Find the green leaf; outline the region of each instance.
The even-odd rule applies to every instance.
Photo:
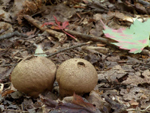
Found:
[[[131,50],[128,52],[133,53],[140,53],[146,46],[150,46],[149,42],[150,28],[150,19],[147,20],[147,21],[143,23],[137,20],[135,20],[133,24],[129,27],[131,28],[124,29],[126,28],[121,28],[117,30],[112,29],[107,26],[104,23],[103,25],[105,26],[103,26],[105,30],[103,30],[104,33],[106,37],[110,38],[118,42],[119,43],[111,43],[121,48],[122,49],[127,50]]]

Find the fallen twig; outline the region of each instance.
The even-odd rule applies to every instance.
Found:
[[[145,6],[143,7],[147,7],[145,8],[150,7],[150,3],[146,1],[142,0],[137,0],[136,2],[141,4]]]
[[[52,53],[46,56],[49,57],[53,56],[61,52],[72,49],[86,45],[92,43],[90,41],[86,43],[83,43],[76,45],[66,48],[60,50],[54,53]]]
[[[143,112],[148,112],[148,110],[150,107],[150,105],[148,106],[144,109],[143,110],[139,110],[139,111],[145,113]],[[130,111],[138,111],[136,109],[132,108],[125,110],[129,112]]]
[[[118,46],[116,46],[112,44],[111,45],[112,41],[111,40],[101,37],[93,36],[84,34],[74,31],[66,29],[64,30],[71,34],[79,37],[87,40],[96,41],[103,42],[103,43],[117,47]],[[144,51],[140,52],[145,55],[150,55],[150,51],[145,49],[142,50]]]
[[[24,15],[23,17],[32,24],[36,27],[40,29],[40,30],[44,32],[45,31],[50,34],[50,35],[56,37],[54,38],[58,38],[60,42],[65,39],[66,39],[66,34],[59,32],[58,32],[54,30],[49,29],[46,27],[42,27],[41,21],[40,23],[38,20],[36,20],[30,16],[28,15]]]
[[[46,25],[47,26],[48,25],[52,25],[51,28],[55,30],[60,30],[66,34],[67,35],[71,37],[75,40],[78,41],[78,39],[75,39],[77,38],[73,36],[65,31],[65,29],[67,29],[68,24],[69,26],[69,22],[67,21],[62,22],[58,21],[56,17],[54,16],[53,16],[55,20],[55,23],[51,22],[45,22],[42,26],[42,27]]]
[[[114,113],[122,113],[126,111],[126,106],[113,100],[107,96],[105,95],[103,95],[105,99],[106,102],[110,104],[111,108],[114,109]]]
[[[40,22],[34,19],[30,16],[28,15],[24,15],[24,18],[34,25],[41,30],[44,31],[48,32],[49,34],[59,39],[60,42],[64,39],[66,38],[66,34],[62,33],[49,29],[48,29],[45,27],[41,27],[42,25]],[[109,45],[114,45],[110,43],[113,41],[105,38],[94,36],[89,35],[74,31],[66,29],[65,30],[65,31],[71,34],[79,37],[80,38],[81,38],[92,41],[97,41],[102,42]],[[150,55],[149,52],[148,52],[144,50],[142,51],[142,55],[143,53],[149,55]]]
[[[42,31],[46,31],[47,32],[51,35],[61,40],[62,40],[62,37],[66,37],[67,36],[63,33],[58,32],[50,29],[46,29],[48,28],[44,26],[43,28],[42,25],[44,24],[42,24],[38,21],[34,19],[30,16],[28,15],[24,15],[24,18],[38,28]],[[71,34],[79,37],[82,38],[93,41],[100,41],[104,43],[108,44],[108,40],[104,38],[100,37],[93,36],[80,33],[75,31],[71,31],[71,30],[66,29],[63,31],[65,31]]]
[[[19,36],[27,38],[28,36],[22,33],[20,33],[17,31],[10,33],[0,36],[0,40],[7,39],[5,38],[10,38],[14,36]]]
[[[103,38],[101,37],[93,36],[81,33],[74,31],[66,29],[64,30],[71,34],[79,37],[80,38],[81,38],[92,41],[99,41],[104,43],[107,44],[109,43],[108,39]]]

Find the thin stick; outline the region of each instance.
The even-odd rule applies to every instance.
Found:
[[[49,54],[47,57],[50,57],[55,55],[61,52],[65,52],[64,51],[72,49],[83,46],[91,43],[90,41],[86,43],[83,43],[76,45],[66,48],[60,50],[54,53]]]
[[[43,28],[41,22],[35,19],[28,15],[24,15],[23,17],[29,22],[33,25],[38,28],[42,31],[44,32],[45,31],[51,35],[52,36],[59,39],[60,42],[64,39],[66,38],[66,34],[65,34],[61,32],[56,31],[51,29],[48,29],[45,25]]]
[[[150,107],[150,105],[148,106],[144,109],[142,110],[138,110],[141,112],[148,112],[148,110]],[[132,108],[128,109],[125,111],[138,111],[136,109]]]
[[[109,44],[109,39],[104,38],[90,35],[85,34],[78,32],[66,29],[65,30],[65,31],[71,34],[79,37],[80,38],[92,41],[99,41],[104,43]]]
[[[10,38],[14,36],[19,36],[27,38],[28,36],[22,33],[20,33],[17,31],[10,33],[0,36],[0,40],[7,39],[5,38]]]

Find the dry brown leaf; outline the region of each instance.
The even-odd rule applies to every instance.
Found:
[[[81,96],[77,95],[74,93],[73,98],[72,104],[73,103],[79,105],[83,107],[85,107],[91,109],[92,111],[96,111],[95,107],[91,104],[86,102],[85,103]]]
[[[95,91],[91,91],[89,97],[87,97],[87,100],[91,103],[96,106],[96,108],[100,109],[101,111],[103,109],[104,105],[105,105],[109,104],[104,100],[102,99],[100,93]]]
[[[101,112],[97,109],[91,104],[83,101],[82,97],[75,95],[76,96],[72,98],[76,99],[73,101],[77,104],[72,103],[68,103],[64,102],[66,103],[60,102],[62,101],[57,102],[53,100],[46,98],[41,95],[40,94],[41,101],[45,104],[47,108],[51,109],[54,113],[55,112],[59,111],[61,113],[63,112],[68,113],[80,113],[78,112],[83,113],[99,113]]]

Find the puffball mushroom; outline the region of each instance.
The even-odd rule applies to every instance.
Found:
[[[92,90],[93,90],[96,85],[97,85],[98,79],[97,73],[93,65],[89,62],[83,59],[79,58],[75,58],[67,60],[61,64],[57,70],[56,75],[56,79],[59,85],[59,89],[60,95],[61,97],[73,95],[74,91],[76,94],[83,95],[84,93],[88,93]]]
[[[36,56],[31,56],[24,59],[20,62],[17,65],[12,72],[11,77],[11,81],[13,85],[17,90],[26,94],[30,96],[36,97],[41,93],[47,90],[52,90],[54,81],[55,81],[56,67],[54,63],[50,60],[44,57]]]

